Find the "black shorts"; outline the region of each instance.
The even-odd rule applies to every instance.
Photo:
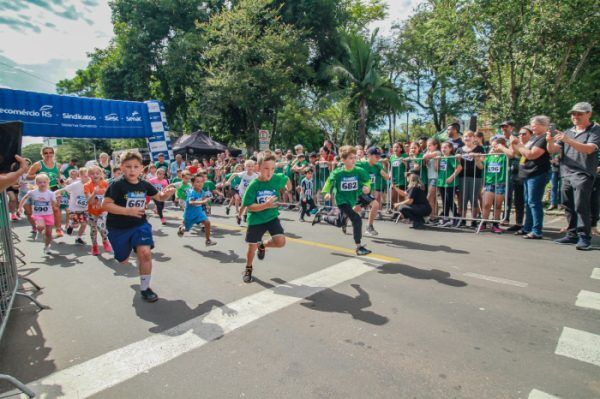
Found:
[[[245,241],[249,244],[255,244],[260,243],[262,239],[267,230],[272,237],[279,235],[283,235],[284,231],[279,219],[276,218],[268,222],[261,224],[248,226]]]
[[[356,206],[357,205],[358,205],[362,207],[367,207],[370,203],[374,201],[375,199],[372,195],[368,194],[361,194],[357,200]]]

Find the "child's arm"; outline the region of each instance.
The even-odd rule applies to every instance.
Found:
[[[263,210],[272,208],[277,207],[277,205],[274,201],[278,198],[276,196],[272,196],[263,203],[262,204],[254,203],[250,205],[248,205],[248,209],[253,212],[258,212],[263,211]]]
[[[446,183],[452,183],[458,175],[462,171],[462,167],[459,163],[456,167],[455,171],[453,172],[451,176],[450,176],[446,179]]]
[[[175,188],[171,186],[172,187],[167,186],[163,191],[157,193],[156,195],[152,196],[152,198],[158,201],[163,202],[170,198],[174,193],[175,192]]]
[[[27,192],[20,202],[19,201],[18,209],[23,209],[23,207],[25,203],[30,196],[30,192],[31,191]]]

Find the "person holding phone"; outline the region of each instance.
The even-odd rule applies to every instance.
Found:
[[[59,189],[62,183],[62,179],[58,165],[55,159],[55,151],[53,147],[45,146],[41,150],[42,160],[34,163],[29,169],[27,177],[29,179],[34,179],[37,174],[43,173],[47,175],[49,180],[49,188],[51,191],[55,191]],[[64,234],[61,227],[62,223],[60,210],[57,205],[54,210],[54,220],[56,231],[56,237],[63,237]]]
[[[26,159],[18,155],[14,155],[15,159],[18,163],[19,167],[16,171],[5,173],[0,174],[0,191],[4,191],[6,189],[10,187],[18,181],[20,177],[24,175],[29,169],[29,166]]]

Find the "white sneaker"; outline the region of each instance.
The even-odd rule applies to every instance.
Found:
[[[368,226],[365,232],[366,235],[373,236],[378,236],[378,232],[371,226]]]

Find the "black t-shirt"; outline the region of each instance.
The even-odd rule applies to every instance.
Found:
[[[465,146],[459,148],[456,152],[456,154],[462,154],[461,162],[462,170],[459,176],[464,177],[466,176],[472,178],[474,176],[477,178],[481,178],[483,175],[483,170],[476,167],[476,157],[471,156],[476,153],[483,154],[485,153],[485,149],[481,146],[474,147],[472,151],[468,151]]]
[[[455,139],[451,138],[448,139],[449,142],[451,142],[455,151],[464,146],[464,143],[461,137],[460,136]]]
[[[424,190],[418,187],[412,187],[407,190],[408,199],[409,198],[413,200],[412,206],[413,205],[422,205],[429,204],[426,193]]]
[[[141,180],[136,184],[130,183],[124,177],[112,183],[108,188],[105,197],[112,199],[116,205],[128,208],[134,207],[144,209],[146,204],[146,196],[152,197],[159,192],[153,185],[146,181]],[[135,227],[146,222],[146,217],[138,218],[130,216],[112,214],[108,212],[107,221],[107,227],[114,229],[123,229]]]
[[[527,149],[532,149],[536,147],[542,148],[544,152],[541,156],[534,160],[528,160],[523,156],[521,159],[519,169],[519,178],[525,178],[534,177],[546,173],[550,170],[550,156],[546,148],[547,146],[546,135],[541,135],[539,136],[535,136],[530,139],[526,145]]]

